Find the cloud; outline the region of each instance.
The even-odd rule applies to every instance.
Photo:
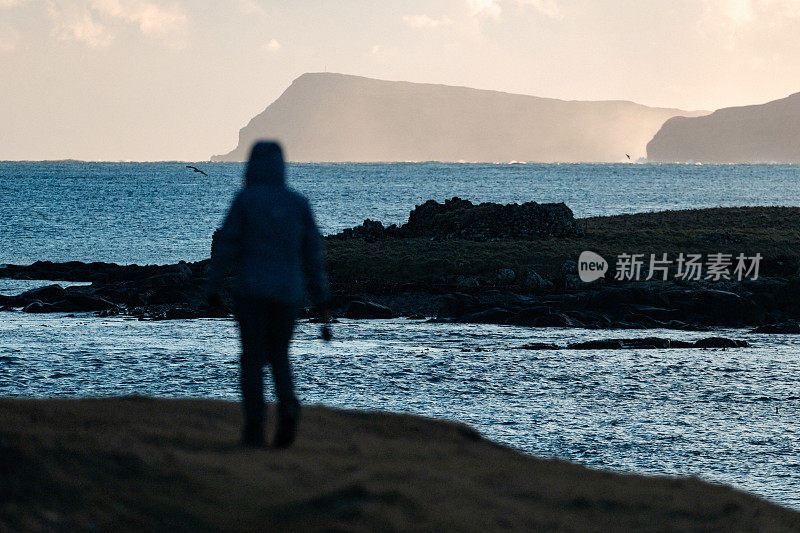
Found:
[[[261,16],[268,14],[266,10],[260,3],[255,0],[233,0],[233,2],[238,8],[242,12],[246,14],[262,15]]]
[[[439,26],[452,24],[452,20],[445,16],[440,19],[436,19],[424,14],[418,15],[407,15],[403,16],[403,20],[409,27],[420,29],[429,29],[439,27]]]
[[[800,0],[704,0],[705,8],[705,22],[715,21],[722,25],[734,28],[739,28],[766,22],[776,23],[786,19],[800,19]]]
[[[137,25],[142,33],[147,36],[157,37],[170,46],[177,48],[185,48],[188,29],[188,19],[177,4],[160,5],[159,3],[143,0],[91,0],[91,5],[94,10],[107,16]]]
[[[400,48],[393,46],[385,46],[380,44],[376,44],[371,47],[370,52],[371,56],[384,57],[398,57],[402,55]]]
[[[467,0],[467,4],[470,15],[474,17],[488,17],[494,19],[499,19],[502,12],[502,9],[500,5],[500,0]]]
[[[281,47],[281,44],[275,39],[271,39],[268,43],[263,46],[263,48],[265,51],[273,53],[278,51]]]
[[[19,40],[19,32],[14,27],[9,24],[0,24],[0,52],[12,52],[16,50]]]
[[[534,8],[541,13],[550,18],[555,19],[562,19],[564,15],[556,0],[517,0],[517,3],[521,5],[528,5]]]
[[[10,8],[18,6],[28,1],[29,0],[0,0],[0,8]]]
[[[731,49],[736,48],[739,41],[757,34],[761,33],[765,39],[779,38],[783,30],[796,31],[800,18],[800,0],[703,0],[705,14],[698,23],[698,28],[705,36],[726,48]]]
[[[52,1],[48,3],[47,12],[50,17],[55,23],[55,33],[60,40],[73,40],[91,47],[106,47],[113,41],[114,35],[108,28],[98,21],[88,8],[71,2],[58,2]]]
[[[65,40],[74,40],[93,47],[109,46],[115,36],[114,29],[126,24],[134,25],[145,36],[157,39],[169,47],[181,49],[186,47],[188,35],[188,18],[183,12],[178,4],[145,0],[49,0],[48,5],[48,14],[55,24],[58,37]]]
[[[500,20],[504,4],[512,4],[524,7],[531,7],[540,13],[552,19],[559,19],[563,18],[563,13],[558,4],[557,0],[467,0],[467,5],[470,15],[474,17],[483,17]]]

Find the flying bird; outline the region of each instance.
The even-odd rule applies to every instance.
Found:
[[[200,173],[205,176],[209,176],[206,173],[193,166],[187,165],[186,164],[186,168],[192,169],[195,173]]]
[[[626,153],[626,156],[629,161],[631,158],[631,156],[630,155]]]

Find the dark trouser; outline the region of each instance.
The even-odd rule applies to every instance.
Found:
[[[271,366],[278,404],[279,421],[296,420],[299,416],[300,407],[294,391],[293,379],[288,354],[288,346],[293,333],[296,311],[295,307],[270,301],[240,302],[236,309],[236,316],[240,329],[242,347],[240,380],[246,431],[259,432],[263,430],[265,419],[263,384],[263,368],[267,363]]]

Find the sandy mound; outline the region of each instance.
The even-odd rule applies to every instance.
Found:
[[[658,478],[602,472],[560,461],[537,459],[481,439],[473,430],[460,425],[402,415],[339,411],[320,407],[307,407],[296,446],[287,451],[237,449],[240,414],[237,403],[130,398],[91,400],[0,400],[0,530],[151,529],[215,530],[299,530],[486,530],[490,529],[596,531],[625,530],[731,530],[800,531],[800,514],[732,489],[691,479]]]

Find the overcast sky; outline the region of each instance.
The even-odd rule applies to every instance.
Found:
[[[318,1],[218,0],[0,0],[0,159],[201,160],[234,148],[239,128],[267,106],[300,74],[324,70],[386,79],[451,84],[567,99],[623,99],[656,106],[705,109],[764,102],[800,91],[800,0],[354,0]]]

